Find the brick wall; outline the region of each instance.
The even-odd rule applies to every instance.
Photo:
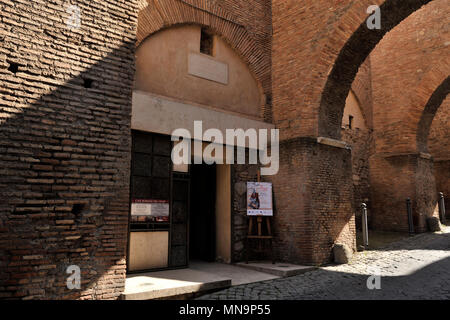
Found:
[[[450,97],[447,97],[439,107],[439,108],[435,114],[433,121],[431,125],[430,132],[428,138],[428,150],[435,160],[450,160]]]
[[[418,150],[416,142],[419,129],[419,122],[424,111],[425,106],[433,93],[450,74],[450,65],[446,62],[448,55],[448,50],[443,39],[448,38],[450,31],[445,21],[450,11],[447,0],[434,0],[422,9],[411,15],[385,36],[371,54],[372,91],[373,101],[376,152],[414,152]]]
[[[414,214],[416,232],[423,232],[428,231],[426,220],[427,217],[435,216],[439,218],[439,212],[437,207],[438,199],[436,188],[436,182],[433,174],[434,166],[433,160],[419,156],[418,161],[418,167],[415,176],[415,187],[416,195],[414,199],[413,206],[415,203]]]
[[[355,128],[351,129],[347,127],[341,129],[341,139],[351,146],[352,150],[352,172],[355,218],[356,228],[361,230],[362,216],[361,205],[364,201],[368,206],[368,219],[370,224],[371,209],[370,192],[369,161],[369,157],[373,149],[373,109],[372,86],[371,70],[370,55],[360,67],[351,87],[363,115],[366,128]]]
[[[128,213],[130,150],[130,120],[134,65],[134,48],[137,18],[136,1],[115,0],[101,1],[85,0],[71,1],[81,9],[81,28],[70,31],[66,26],[68,2],[60,0],[47,1],[3,0],[0,5],[0,72],[1,76],[0,123],[0,298],[46,299],[89,298],[113,299],[118,297],[124,287]],[[81,269],[81,290],[69,290],[66,286],[66,267],[77,264]],[[91,81],[90,89],[83,86]]]
[[[360,67],[356,76],[352,84],[351,88],[357,98],[362,111],[364,117],[366,121],[366,124],[369,129],[373,129],[373,105],[372,88],[371,65],[369,56]]]
[[[232,13],[236,22],[244,26],[249,35],[263,55],[257,65],[262,70],[261,81],[266,97],[266,106],[262,112],[264,119],[269,122],[273,122],[272,107],[272,88],[271,65],[272,24],[272,12],[271,8],[272,4],[272,0],[213,0],[216,4],[228,12]]]
[[[446,212],[446,216],[450,218],[450,160],[442,160],[434,162],[434,170],[436,185],[436,192],[443,192],[444,194]]]
[[[361,205],[364,201],[368,206],[368,211],[369,223],[370,225],[371,209],[371,204],[369,166],[369,159],[371,146],[373,141],[371,131],[364,129],[350,129],[346,128],[341,130],[342,140],[348,143],[352,148],[352,174],[353,190],[356,225],[357,229],[361,229]]]
[[[247,61],[263,87],[267,97],[267,105],[263,112],[267,121],[271,119],[271,96],[270,58],[271,22],[270,0],[250,1],[127,1],[111,1],[104,2],[80,1],[75,3],[81,8],[81,30],[69,31],[66,27],[67,7],[62,1],[38,2],[29,10],[27,1],[5,1],[2,5],[1,51],[2,59],[1,71],[7,81],[2,93],[1,161],[3,165],[1,181],[2,217],[0,226],[2,246],[0,296],[8,298],[116,298],[123,290],[125,274],[125,258],[128,215],[130,148],[129,126],[131,107],[130,96],[133,83],[135,45],[150,33],[177,23],[200,23],[216,28]],[[82,273],[82,289],[71,291],[66,288],[66,268],[70,265],[79,265]],[[162,19],[162,25],[153,28],[160,20],[148,20],[144,10],[158,10],[157,18]],[[242,226],[236,221],[236,237],[242,237]],[[138,8],[140,11],[140,30],[136,30]],[[17,62],[20,69],[14,73],[7,69],[13,70]],[[83,88],[90,81],[92,88]],[[201,20],[193,21],[193,15]]]
[[[433,216],[437,216],[435,209],[437,198],[435,190],[435,183],[433,173],[433,163],[431,159],[423,158],[417,154],[401,155],[373,155],[370,159],[370,172],[372,208],[373,212],[371,219],[373,227],[378,230],[393,231],[400,231],[404,232],[408,231],[408,224],[406,206],[406,199],[410,198],[412,202],[412,206],[415,229],[416,232],[422,232],[426,231],[426,217]]]
[[[280,147],[280,174],[267,178],[274,183],[275,233],[280,260],[301,263],[316,264],[330,261],[332,243],[342,242],[355,249],[355,208],[350,150],[317,143],[315,137],[322,135],[339,138],[339,130],[346,97],[359,67],[361,71],[353,85],[358,98],[368,102],[363,111],[381,129],[377,135],[379,152],[414,151],[410,149],[423,106],[437,87],[448,74],[443,37],[449,31],[443,24],[449,11],[445,0],[368,0],[312,1],[276,0],[272,9],[269,0],[228,0],[220,1],[188,0],[106,0],[80,0],[75,2],[81,9],[81,30],[69,31],[65,25],[67,3],[61,0],[43,1],[3,0],[1,4],[0,47],[0,72],[2,76],[0,126],[0,220],[0,298],[117,298],[124,286],[129,190],[131,93],[133,85],[135,44],[157,31],[181,23],[195,23],[209,26],[223,36],[248,64],[267,96],[267,106],[262,112],[268,122],[274,120],[284,141]],[[430,215],[434,198],[427,193],[433,185],[431,162],[415,153],[394,156],[378,155],[371,158],[371,180],[376,182],[372,202],[383,212],[373,223],[385,229],[405,230],[404,198],[412,195],[418,229],[425,227],[421,215]],[[244,228],[240,195],[235,195],[233,244],[237,260],[241,257]],[[369,31],[364,27],[367,6],[382,3],[383,31]],[[74,264],[80,266],[82,273],[82,290],[67,290],[66,285],[66,267]],[[369,61],[368,54],[387,31],[429,1],[428,6],[418,11],[411,24],[402,24],[385,38]],[[254,178],[255,172],[243,167],[234,170],[235,187],[239,191],[244,180]],[[367,79],[374,76],[374,65],[378,76],[371,84]],[[393,176],[397,179],[392,193]]]
[[[405,198],[412,197],[416,228],[420,231],[426,231],[425,217],[433,214],[436,203],[435,180],[433,174],[432,161],[419,156],[419,152],[427,152],[426,145],[421,145],[419,141],[426,140],[432,120],[445,94],[440,88],[450,72],[448,64],[444,62],[447,50],[442,40],[449,31],[444,21],[449,12],[447,1],[435,0],[411,15],[385,36],[371,54],[371,64],[375,155],[370,162],[373,203],[374,227],[387,230],[407,230]],[[436,132],[445,130],[446,125],[441,122]],[[438,97],[432,98],[437,93]]]
[[[394,27],[406,17],[430,1],[426,0],[411,0],[407,1],[385,0],[352,1],[348,0],[336,1],[323,0],[311,1],[275,0],[272,7],[273,17],[273,44],[272,48],[274,118],[275,122],[282,130],[280,134],[282,139],[299,136],[315,136],[319,135],[339,138],[342,113],[347,95],[358,69],[385,33]],[[376,4],[382,5],[383,28],[378,31],[368,30],[365,24],[367,7]]]
[[[280,139],[289,141],[298,137],[312,137],[323,136],[339,139],[343,112],[346,98],[353,82],[360,96],[369,101],[372,58],[368,61],[369,54],[385,34],[407,17],[430,1],[297,1],[273,1],[273,34],[272,57],[273,109],[274,122],[280,130]],[[284,258],[304,263],[318,263],[330,260],[331,244],[341,240],[354,248],[354,205],[350,155],[346,156],[332,147],[317,146],[310,149],[287,143],[280,146],[281,167],[278,175],[273,177],[277,213],[276,224],[281,233],[278,244]],[[369,30],[365,24],[367,7],[374,4],[381,4],[382,30]],[[372,103],[363,111],[369,120],[369,129],[374,125],[375,105],[371,116]],[[382,173],[384,164],[376,169]],[[321,152],[325,147],[329,153]],[[362,73],[357,77],[358,68]],[[339,235],[339,230],[347,230]]]
[[[317,143],[316,139],[308,138],[302,138],[283,141],[280,146],[280,169],[277,175],[267,177],[274,185],[274,231],[276,239],[276,250],[279,260],[303,264],[320,264],[328,262],[332,259],[331,248],[334,243],[338,242],[347,244],[350,248],[355,249],[355,227],[351,167],[351,150],[339,148]]]
[[[437,192],[443,192],[445,197],[446,211],[448,216],[450,213],[450,124],[450,98],[447,97],[439,108],[432,123],[428,141],[428,146],[430,153],[434,159],[434,172]]]

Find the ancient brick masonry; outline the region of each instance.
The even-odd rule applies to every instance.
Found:
[[[124,0],[81,0],[74,2],[81,10],[81,27],[70,31],[66,24],[68,2],[60,0],[48,1],[2,0],[0,7],[1,16],[0,33],[0,108],[0,243],[0,298],[116,298],[123,291],[125,276],[125,258],[127,235],[129,184],[131,95],[133,83],[135,38],[138,12],[136,1]],[[77,264],[81,269],[81,290],[69,290],[66,286],[66,267]]]
[[[318,0],[312,1],[274,0],[273,12],[270,0],[77,0],[81,15],[81,28],[68,29],[68,2],[61,0],[1,0],[0,10],[0,298],[91,298],[116,299],[124,289],[129,201],[131,96],[133,87],[135,46],[155,32],[179,24],[197,24],[209,27],[226,40],[248,65],[266,94],[266,104],[261,112],[265,120],[276,124],[281,136],[279,174],[266,179],[273,182],[274,196],[276,249],[280,260],[300,263],[317,264],[331,261],[331,246],[340,241],[355,250],[355,208],[368,194],[367,162],[359,166],[358,159],[365,161],[368,151],[356,143],[369,140],[365,134],[342,136],[355,147],[352,151],[339,141],[324,138],[340,139],[340,126],[346,97],[351,86],[360,102],[369,128],[379,127],[374,148],[378,153],[370,159],[373,200],[382,214],[373,220],[374,226],[383,229],[405,230],[404,199],[411,195],[418,230],[425,231],[423,214],[433,210],[436,198],[428,193],[434,186],[432,161],[416,143],[423,109],[432,94],[448,75],[448,64],[443,58],[448,50],[442,41],[440,25],[448,7],[446,0]],[[255,180],[255,167],[237,166],[233,169],[233,261],[242,259],[242,241],[245,235],[245,181]],[[435,158],[434,171],[450,172],[447,154],[442,155],[438,145],[448,144],[448,119],[438,115],[430,140],[430,152]],[[385,27],[380,32],[365,29],[366,8],[373,4],[381,5]],[[71,264],[81,267],[81,290],[70,290],[66,287],[67,269]],[[416,21],[396,29],[383,40],[385,48],[368,58],[370,52],[384,35],[417,9]],[[353,195],[352,170],[364,179],[364,186]],[[437,188],[449,190],[448,179],[441,173]],[[396,44],[406,51],[407,60],[399,59]],[[418,10],[427,3],[435,5],[428,11]],[[399,177],[393,194],[392,177]]]
[[[436,207],[437,195],[433,171],[439,176],[445,175],[445,171],[433,169],[433,159],[427,153],[426,141],[433,119],[448,91],[441,88],[450,71],[449,65],[445,61],[448,56],[448,51],[443,42],[449,34],[444,21],[449,12],[448,3],[444,0],[434,0],[420,10],[413,13],[382,39],[371,55],[371,67],[373,94],[373,112],[375,153],[370,159],[372,191],[375,217],[374,226],[379,229],[392,230],[407,230],[405,199],[409,197],[412,200],[416,231],[426,231],[426,216],[437,215]],[[433,140],[445,144],[445,138],[440,136]],[[448,126],[441,122],[438,131]],[[448,151],[448,147],[443,147],[444,153]]]
[[[372,192],[372,206],[373,212],[372,221],[372,225],[376,230],[397,231],[408,232],[408,224],[406,210],[406,199],[411,197],[414,222],[416,232],[422,232],[426,231],[426,217],[432,215],[437,216],[436,206],[437,196],[435,190],[435,182],[432,170],[432,160],[416,154],[409,155],[399,155],[383,156],[375,155],[370,158],[370,177]]]
[[[361,205],[364,201],[368,206],[369,226],[371,221],[371,204],[369,168],[369,162],[370,148],[372,144],[372,133],[367,129],[350,129],[346,128],[342,130],[342,140],[348,143],[352,148],[352,172],[353,190],[356,226],[359,230],[361,227]]]
[[[309,1],[277,0],[272,4],[273,20],[272,72],[274,121],[281,130],[281,139],[299,136],[315,136],[320,135],[338,138],[342,112],[348,92],[360,65],[365,61],[368,55],[385,33],[394,27],[410,14],[431,0],[411,0],[407,1],[387,0],[336,1],[324,0]],[[382,30],[374,32],[366,28],[367,7],[380,4],[384,23]]]
[[[425,105],[439,85],[448,77],[450,70],[448,62],[448,49],[443,42],[450,37],[450,33],[444,21],[450,12],[447,0],[435,0],[412,14],[384,37],[373,51],[370,58],[373,90],[373,114],[376,153],[390,153],[427,152],[423,146],[416,145],[417,135],[424,135],[426,140],[427,131],[421,131],[419,120],[424,112]],[[435,114],[437,110],[433,110],[431,117]]]
[[[361,205],[364,201],[368,205],[369,225],[371,216],[371,204],[369,170],[369,157],[373,147],[373,109],[372,85],[370,55],[361,66],[352,85],[352,90],[358,100],[367,128],[356,128],[352,129],[347,127],[341,129],[341,139],[351,146],[352,150],[352,170],[354,201],[356,228],[361,229]]]
[[[436,192],[443,192],[445,197],[446,213],[449,218],[450,216],[450,124],[450,99],[447,95],[447,97],[439,108],[432,123],[428,141],[428,146],[430,153],[433,157],[434,161],[434,168],[436,183]]]
[[[356,76],[352,84],[351,90],[353,91],[357,98],[360,103],[361,110],[365,119],[366,124],[369,130],[373,130],[373,107],[372,84],[371,61],[370,56],[368,56],[364,62],[360,67]]]
[[[319,151],[331,147],[318,144],[313,148],[314,138],[326,137],[340,139],[340,129],[345,102],[358,70],[384,35],[411,14],[430,1],[424,0],[398,1],[394,0],[360,1],[330,1],[326,0],[308,1],[273,1],[273,30],[272,61],[273,113],[274,122],[280,130],[281,140],[293,141],[310,138],[310,148],[296,148],[287,143],[280,146],[280,172],[273,178],[277,209],[280,213],[280,229],[286,228],[286,234],[301,234],[300,230],[306,230],[294,241],[287,238],[280,240],[283,255],[298,262],[321,263],[329,261],[331,257],[329,253],[332,242],[342,242],[354,248],[354,209],[343,203],[353,203],[353,193],[342,189],[347,182],[351,185],[351,168],[342,165],[342,161],[351,162],[350,156],[339,152],[332,158],[328,153]],[[380,5],[383,24],[382,30],[369,30],[366,25],[367,7],[375,4]],[[313,201],[297,191],[305,183]],[[326,212],[328,219],[322,219]],[[292,225],[287,221],[296,221]],[[340,226],[344,232],[339,232]]]
[[[336,242],[345,244],[352,249],[356,249],[355,236],[355,219],[353,204],[353,190],[351,174],[352,166],[350,149],[333,146],[318,142],[312,138],[299,138],[280,142],[280,170],[278,174],[267,178],[274,184],[276,250],[281,260],[304,264],[320,264],[332,260],[331,247]]]

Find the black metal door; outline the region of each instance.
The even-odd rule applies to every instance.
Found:
[[[169,203],[169,216],[164,219],[156,219],[149,217],[137,217],[130,214],[129,221],[129,232],[157,232],[166,231],[171,233],[170,223],[171,219],[170,214],[171,184],[171,171],[172,166],[171,157],[171,141],[170,136],[132,130],[132,152],[130,203],[137,200],[156,201],[160,201]],[[130,241],[128,241],[128,249],[127,268],[129,268],[130,252]]]
[[[189,195],[190,177],[189,173],[175,173],[174,171],[172,179],[172,211],[171,234],[170,262],[170,266],[175,268],[187,266],[188,262],[188,239]]]

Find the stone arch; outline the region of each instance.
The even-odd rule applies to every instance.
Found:
[[[446,98],[450,91],[450,76],[446,75],[445,79],[438,85],[431,95],[426,103],[419,122],[417,129],[417,139],[416,137],[418,151],[421,152],[428,153],[428,138],[433,120],[439,108],[443,102]],[[431,86],[428,84],[433,82],[432,79],[437,79],[436,74],[441,70],[433,70],[432,69],[433,73],[428,73],[429,76],[424,78],[422,82],[427,86]],[[418,89],[418,99],[420,99],[420,95],[423,91]]]
[[[318,135],[328,137],[340,139],[340,125],[345,105],[346,98],[360,66],[365,60],[387,32],[391,30],[410,15],[425,5],[434,0],[413,0],[409,1],[395,0],[386,0],[380,5],[382,21],[382,28],[379,30],[368,30],[365,19],[351,35],[340,50],[327,77],[325,85],[320,98],[320,103],[318,113]],[[354,21],[359,19],[357,12],[361,13],[364,8],[364,3],[345,15],[334,32],[339,33],[347,29],[343,26],[354,24]],[[324,54],[329,54],[329,50],[323,50]],[[323,60],[329,60],[329,58],[323,57]]]
[[[265,95],[270,94],[271,88],[270,61],[249,34],[244,26],[238,23],[238,19],[234,17],[212,1],[188,0],[148,0],[148,5],[141,4],[141,9],[138,16],[137,39],[136,44],[137,46],[149,36],[159,31],[176,25],[185,24],[198,24],[209,28],[215,33],[223,38],[239,55],[247,65],[257,80],[261,85]]]

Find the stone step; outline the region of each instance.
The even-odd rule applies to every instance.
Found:
[[[236,263],[237,266],[250,269],[261,272],[275,275],[281,277],[288,277],[293,276],[315,270],[317,268],[313,266],[308,266],[296,265],[288,263],[277,263],[273,264],[269,261],[253,262],[249,262],[248,264],[244,262]]]
[[[228,288],[233,283],[231,279],[196,270],[188,269],[179,269],[175,270],[170,270],[131,275],[127,275],[125,290],[121,296],[121,300],[140,300],[163,299],[187,299],[199,294]]]

